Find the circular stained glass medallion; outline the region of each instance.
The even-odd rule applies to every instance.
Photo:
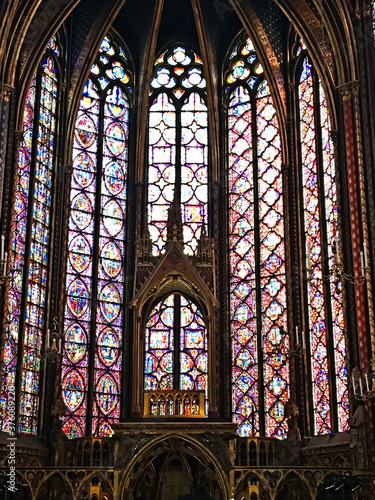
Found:
[[[65,335],[65,350],[67,355],[71,362],[75,364],[82,360],[86,352],[86,334],[83,328],[79,324],[75,323],[70,326]]]
[[[125,71],[123,67],[121,62],[117,61],[114,61],[112,64],[112,70],[113,76],[117,79],[122,79],[124,76],[125,75]]]
[[[89,303],[89,293],[87,288],[84,282],[81,279],[77,279],[70,284],[67,293],[67,303],[70,310],[73,315],[78,318],[82,317],[86,311],[88,307]]]
[[[123,190],[124,186],[125,177],[124,172],[120,165],[116,161],[108,164],[105,168],[104,176],[105,184],[109,192],[114,195],[117,195]]]
[[[271,254],[265,264],[265,268],[271,273],[275,273],[282,263],[281,259],[275,254]]]
[[[120,311],[120,307],[121,297],[119,292],[115,286],[111,283],[105,286],[102,290],[100,296],[100,308],[103,315],[107,321],[112,322],[116,319]]]
[[[15,312],[19,304],[19,302],[16,291],[14,288],[11,288],[10,291],[9,296],[8,313],[11,315]]]
[[[79,193],[72,201],[71,206],[71,216],[73,220],[79,229],[83,230],[89,225],[92,220],[93,216],[93,208],[90,200],[87,195],[83,193]]]
[[[108,147],[113,155],[117,156],[121,154],[124,150],[125,146],[125,132],[122,126],[117,123],[112,123],[106,130],[105,134],[106,136],[106,142]]]
[[[73,167],[73,174],[76,181],[81,187],[85,188],[89,186],[92,182],[94,178],[95,167],[94,163],[91,158],[87,153],[83,152],[77,156],[74,162]]]
[[[102,264],[105,271],[107,275],[111,278],[115,278],[120,272],[122,268],[122,257],[121,252],[117,245],[112,242],[108,242],[103,248],[101,252]]]
[[[71,418],[63,425],[62,429],[67,436],[72,439],[77,438],[83,437],[83,433],[81,428],[76,421],[76,420]]]
[[[115,381],[112,376],[107,373],[100,379],[97,385],[96,390],[96,397],[97,403],[103,413],[107,415],[112,412],[117,404],[118,400],[118,395],[117,386]]]
[[[110,367],[117,361],[119,353],[119,342],[118,337],[113,329],[108,327],[103,330],[99,336],[98,341],[98,350],[99,356],[102,362],[106,367]]]
[[[3,356],[4,364],[7,365],[8,365],[13,358],[14,358],[15,352],[12,346],[8,339],[5,343],[3,351]]]
[[[75,132],[77,140],[82,147],[87,148],[93,144],[95,139],[97,135],[97,128],[92,118],[85,114],[77,119]]]
[[[122,230],[123,224],[123,212],[118,202],[114,200],[111,200],[104,206],[103,211],[103,222],[106,229],[109,235],[113,237],[117,235]]]
[[[109,422],[104,422],[100,425],[98,435],[101,437],[108,437],[112,435],[113,434],[113,430],[109,424],[107,423]]]
[[[83,401],[84,395],[85,386],[84,381],[80,373],[76,370],[71,370],[64,378],[62,384],[62,395],[64,402],[68,409],[73,412],[76,411]]]
[[[79,235],[71,241],[69,248],[69,254],[70,262],[75,270],[80,273],[86,270],[91,262],[91,249],[89,244],[85,237]]]
[[[245,395],[240,401],[238,405],[238,410],[240,414],[247,418],[252,414],[254,410],[253,403],[250,397]]]

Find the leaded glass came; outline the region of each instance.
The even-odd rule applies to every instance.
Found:
[[[111,424],[119,420],[122,358],[124,275],[128,155],[129,95],[128,84],[131,78],[125,51],[107,35],[101,45],[83,94],[76,122],[73,156],[73,170],[71,192],[68,246],[69,252],[66,283],[65,334],[65,347],[62,372],[62,396],[68,412],[64,420],[64,432],[71,438],[87,435],[106,436],[112,434]],[[91,358],[90,351],[94,356],[93,376],[90,375]],[[91,429],[87,428],[87,412],[91,416]]]
[[[233,411],[239,434],[245,437],[259,434],[264,427],[266,436],[286,437],[285,405],[289,398],[290,375],[289,370],[286,307],[286,291],[281,148],[276,112],[268,85],[250,38],[244,36],[237,43],[231,54],[225,80],[228,99],[229,195],[230,295],[230,309],[232,348]],[[264,400],[264,407],[259,403]]]
[[[148,185],[148,228],[152,243],[154,256],[163,252],[165,247],[168,212],[175,196],[181,206],[185,252],[190,255],[195,255],[202,226],[208,222],[208,117],[206,101],[206,84],[203,74],[203,65],[201,59],[193,52],[181,45],[177,45],[171,50],[164,52],[155,62],[151,85],[151,92],[149,114],[149,154]]]

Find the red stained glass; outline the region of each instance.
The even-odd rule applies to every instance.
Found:
[[[91,383],[95,389],[92,404],[92,431],[95,436],[106,436],[112,434],[112,423],[118,421],[120,413],[120,376],[122,364],[123,304],[126,214],[127,148],[129,101],[126,84],[131,83],[125,53],[108,36],[102,41],[97,59],[85,88],[77,118],[73,158],[73,175],[71,193],[71,207],[69,227],[69,259],[67,269],[67,305],[65,313],[65,348],[62,377],[63,395],[67,401],[72,398],[75,405],[69,404],[63,429],[70,438],[87,434],[87,415],[81,410],[88,407],[88,388]],[[95,342],[94,373],[93,380],[89,379],[88,353],[91,342]],[[82,375],[79,390],[69,385],[70,373]],[[93,327],[92,308],[93,293],[99,300]],[[93,272],[97,273],[97,290],[92,290]],[[104,115],[103,134],[99,128],[99,113]],[[93,269],[93,257],[97,253],[99,257],[98,269]],[[96,207],[100,208],[100,220],[95,219]],[[111,79],[111,84],[103,77],[104,73]]]
[[[341,432],[348,430],[349,408],[349,402],[346,357],[346,349],[344,331],[344,319],[342,297],[342,282],[339,276],[333,275],[330,279],[333,334],[335,350],[334,351],[334,358],[336,381],[336,393],[338,408],[338,427]],[[333,248],[336,244],[338,237],[338,222],[337,203],[336,182],[335,163],[333,142],[330,134],[331,130],[328,108],[323,88],[320,82],[319,89],[323,162],[325,202],[327,238],[330,243],[328,247],[330,269],[334,268],[334,259]]]
[[[287,359],[288,339],[286,333],[286,292],[281,149],[278,122],[272,98],[250,39],[245,37],[231,54],[226,80],[231,85],[242,82],[233,88],[229,87],[228,135],[229,151],[229,224],[231,304],[233,407],[234,417],[238,425],[238,433],[242,436],[251,436],[259,433],[260,426],[259,393],[263,390],[266,436],[285,437],[286,433],[285,405],[289,397],[289,364]],[[278,342],[272,342],[272,335],[275,327],[282,333]],[[258,386],[259,370],[263,370],[264,389]],[[257,304],[260,300],[262,318],[257,318]],[[258,356],[259,342],[263,350],[263,357]],[[257,265],[260,269],[260,278],[255,273]],[[256,127],[252,122],[256,116]]]
[[[14,223],[11,240],[10,276],[8,300],[8,325],[5,331],[3,358],[4,364],[5,382],[0,404],[0,428],[7,431],[9,422],[7,416],[8,396],[8,386],[13,390],[16,379],[15,367],[20,324],[23,281],[27,281],[25,322],[24,329],[23,368],[21,374],[20,432],[26,434],[36,434],[38,421],[40,354],[44,326],[50,222],[49,214],[52,198],[51,194],[56,116],[57,88],[57,74],[53,57],[48,55],[43,62],[40,80],[33,79],[27,95],[23,120],[23,132],[18,157],[19,184],[16,193]],[[25,254],[28,244],[30,255],[29,271],[27,277],[23,271]],[[35,157],[34,190],[32,199],[30,191],[30,176],[34,155]],[[28,233],[27,212],[31,203],[32,207],[31,229]],[[38,86],[40,90],[40,99],[38,103],[34,100]],[[34,134],[38,139],[35,149],[33,145]]]
[[[330,432],[331,428],[330,397],[328,375],[328,364],[326,330],[326,318],[324,302],[321,226],[319,207],[319,200],[317,162],[317,147],[315,131],[317,126],[315,116],[313,79],[309,60],[304,58],[299,87],[300,126],[302,167],[304,208],[304,218],[306,253],[311,270],[310,279],[308,283],[308,297],[310,346],[312,357],[312,378],[315,433],[320,434]]]
[[[29,89],[26,101],[23,123],[23,135],[20,146],[18,160],[19,186],[16,192],[14,226],[12,230],[8,311],[8,325],[5,332],[4,355],[5,390],[2,395],[0,410],[0,428],[7,430],[8,421],[6,417],[8,400],[8,387],[15,388],[15,369],[19,331],[21,324],[21,307],[23,283],[26,279],[26,308],[24,328],[24,341],[21,378],[20,424],[19,431],[25,434],[36,434],[38,421],[40,370],[40,354],[45,323],[45,314],[50,225],[50,209],[52,201],[52,183],[56,117],[57,87],[57,73],[53,56],[47,56],[42,63],[42,73],[39,81],[34,78]],[[35,156],[34,193],[30,193],[30,173]],[[28,276],[24,274],[26,247],[30,255]],[[32,207],[31,225],[28,232],[27,212]],[[36,104],[35,97],[37,87],[40,87],[40,100]],[[32,145],[34,135],[36,139],[36,146]]]
[[[155,63],[151,84],[152,89],[149,116],[149,159],[148,182],[148,213],[149,231],[153,247],[153,254],[157,255],[164,252],[168,211],[176,195],[181,206],[185,252],[191,255],[195,254],[202,226],[207,224],[208,178],[207,170],[208,160],[208,144],[206,95],[202,64],[193,52],[182,46],[177,46],[173,49],[165,52]]]
[[[195,304],[181,295],[171,295],[163,301],[158,303],[150,314],[146,327],[145,352],[145,379],[144,386],[146,390],[205,390],[206,416],[208,411],[208,385],[207,381],[208,373],[207,335],[203,316]]]

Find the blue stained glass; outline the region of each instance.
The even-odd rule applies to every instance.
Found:
[[[88,431],[96,436],[110,436],[113,432],[111,425],[118,420],[120,415],[119,393],[121,389],[123,300],[124,286],[123,264],[125,260],[126,197],[129,103],[127,95],[131,84],[131,71],[124,51],[108,34],[103,40],[82,97],[76,123],[73,156],[74,160],[69,227],[69,261],[66,285],[67,305],[65,312],[65,352],[63,362],[63,384],[72,366],[78,365],[83,380],[82,401],[78,406],[68,408],[63,429],[71,439],[86,432],[86,411],[88,404],[89,362],[94,364],[92,414],[92,428]],[[92,317],[92,294],[98,297],[96,316]],[[92,255],[99,253],[98,270],[94,269]],[[95,346],[94,358],[89,361],[88,353],[93,342]],[[99,116],[103,117],[103,127],[99,125]],[[73,315],[75,319],[74,329],[71,325]],[[79,342],[79,332],[85,332]],[[98,286],[96,290],[91,289],[94,283]],[[97,168],[100,163],[100,179]],[[93,276],[92,272],[98,272],[97,277]]]
[[[64,402],[70,411],[76,410],[81,404],[83,400],[84,394],[84,381],[82,377],[78,371],[74,370],[64,379],[63,386],[63,398]]]
[[[196,253],[202,225],[208,223],[207,212],[208,190],[207,186],[208,142],[207,124],[208,122],[205,96],[195,91],[197,87],[205,89],[206,83],[203,77],[203,69],[195,64],[203,65],[201,59],[190,50],[182,46],[177,46],[161,55],[155,62],[155,69],[151,83],[152,90],[149,117],[149,158],[148,203],[149,232],[153,245],[153,253],[157,255],[164,251],[168,212],[175,195],[179,196],[178,202],[181,204],[185,252],[191,255]],[[176,122],[179,114],[181,123],[179,132],[182,138],[181,147],[176,145]],[[182,99],[184,95],[181,111],[176,110],[174,103],[176,99]],[[180,184],[180,189],[175,190],[175,183]],[[176,172],[176,167],[180,163],[180,172]],[[175,157],[179,150],[180,158]],[[167,91],[173,89],[172,93]]]
[[[100,308],[105,318],[108,322],[113,322],[116,318],[120,311],[120,306],[121,298],[119,293],[116,287],[111,284],[107,284],[102,290],[100,297]]]
[[[284,417],[280,420],[274,410],[276,398],[283,409],[289,397],[289,367],[285,355],[269,357],[265,355],[258,357],[258,339],[260,332],[264,337],[262,348],[266,352],[273,349],[273,343],[268,341],[272,321],[284,325],[286,321],[285,264],[282,193],[281,148],[276,112],[263,71],[249,37],[241,36],[228,61],[226,75],[229,109],[228,114],[229,176],[231,299],[233,409],[239,435],[250,436],[259,432],[260,420],[258,392],[263,390],[266,436],[285,435],[286,422]],[[263,370],[264,388],[258,387],[258,369]],[[285,384],[277,383],[279,369],[283,371]],[[255,247],[255,230],[259,231],[260,248]],[[262,318],[257,318],[256,308],[261,303]],[[260,281],[253,272],[257,266],[260,270]],[[258,193],[254,194],[255,183],[253,178],[257,178]],[[254,127],[253,114],[256,110],[256,133]],[[256,154],[257,165],[252,163]]]
[[[89,304],[89,293],[86,285],[81,279],[77,279],[69,286],[67,293],[67,300],[68,306],[74,316],[78,318],[82,316],[85,312]]]
[[[52,202],[51,185],[52,172],[54,167],[53,153],[56,119],[55,115],[56,107],[57,73],[53,58],[49,56],[44,59],[40,76],[34,78],[28,91],[23,119],[23,134],[18,155],[18,166],[19,182],[15,199],[11,244],[10,275],[8,299],[8,315],[9,327],[5,332],[3,360],[5,364],[6,387],[14,386],[15,380],[14,362],[16,358],[20,323],[24,272],[25,247],[30,243],[30,253],[28,271],[28,281],[24,304],[25,309],[24,340],[21,379],[20,416],[20,432],[26,434],[36,434],[39,408],[40,352],[45,325],[46,273],[48,265],[50,207]],[[6,388],[3,394],[0,415],[0,429],[7,430],[9,422],[7,414],[8,395]],[[34,191],[30,193],[30,166],[33,160],[32,144],[36,138],[35,178]],[[30,241],[26,241],[27,211],[32,206]],[[39,116],[35,115],[36,88],[40,88]],[[52,39],[50,47],[55,44],[57,54],[58,48]]]

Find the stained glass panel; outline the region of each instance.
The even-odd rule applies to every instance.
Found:
[[[304,58],[299,87],[300,128],[303,190],[304,222],[306,253],[311,270],[307,285],[308,289],[308,298],[309,324],[312,373],[314,424],[315,432],[319,434],[330,432],[331,428],[330,399],[328,373],[328,364],[326,330],[326,317],[324,305],[323,273],[322,254],[321,225],[319,209],[319,189],[317,165],[316,124],[314,105],[314,90],[311,66],[307,58]]]
[[[347,384],[346,350],[344,332],[344,322],[342,298],[342,286],[341,277],[334,275],[330,276],[332,319],[334,346],[336,391],[337,395],[338,409],[338,427],[341,432],[348,430],[349,406],[349,398]],[[328,108],[323,88],[320,82],[319,87],[322,140],[323,163],[324,181],[325,205],[326,212],[329,268],[334,270],[334,255],[332,250],[338,238],[338,222],[335,166],[333,142],[330,133],[330,121],[328,112]]]
[[[62,369],[62,396],[67,409],[63,428],[68,437],[81,437],[85,435],[86,426],[89,356],[91,313],[94,240],[95,227],[94,223],[95,205],[95,195],[97,188],[97,160],[99,115],[100,105],[98,89],[90,78],[85,87],[76,122],[73,155],[73,172],[71,184],[71,208],[69,220],[69,235],[68,240],[69,256],[67,265],[65,322],[65,345]]]
[[[238,433],[242,436],[255,435],[259,430],[259,400],[257,338],[257,328],[256,317],[254,313],[258,293],[255,280],[254,214],[254,181],[252,115],[252,110],[249,93],[246,88],[238,86],[230,96],[228,116],[229,140],[229,219],[231,296],[230,294],[233,367],[232,371],[233,391],[233,409],[235,420],[239,426]]]
[[[30,182],[30,173],[32,162],[32,145],[35,110],[35,98],[37,82],[34,77],[28,91],[23,118],[22,137],[18,153],[18,170],[19,182],[15,197],[14,217],[12,230],[10,262],[10,274],[8,298],[8,320],[4,338],[3,363],[4,361],[1,400],[1,429],[5,431],[9,429],[8,405],[14,391],[16,380],[16,369],[21,311],[22,289],[24,274],[24,257],[26,253],[26,237]],[[34,405],[32,400],[30,410]]]
[[[286,288],[283,201],[283,194],[281,160],[281,146],[278,122],[272,97],[266,82],[258,87],[256,106],[257,130],[258,192],[259,234],[260,240],[261,296],[262,329],[264,362],[263,370],[266,435],[282,438],[286,437],[287,428],[285,414],[285,405],[289,398],[289,383],[290,379],[288,357],[289,340],[286,331]]]
[[[208,369],[207,336],[204,318],[195,304],[181,295],[171,295],[156,305],[150,315],[146,326],[145,349],[145,390],[200,390],[205,391],[206,416],[208,411]]]
[[[171,100],[166,93],[160,93],[155,99],[149,111],[149,161],[148,184],[148,198],[149,208],[148,213],[149,231],[153,247],[153,251],[154,255],[159,254],[164,248],[166,237],[166,231],[168,212],[173,200],[175,188],[176,138],[176,116],[175,107]]]
[[[148,213],[149,231],[153,247],[153,254],[157,255],[163,252],[165,247],[168,212],[175,196],[181,205],[185,251],[192,256],[196,251],[202,223],[207,224],[207,208],[208,190],[207,183],[208,145],[207,126],[206,87],[201,58],[180,44],[171,50],[167,51],[156,60],[151,81],[151,101],[149,113],[149,159],[148,182]]]
[[[196,305],[185,297],[181,297],[180,306],[180,366],[179,389],[184,390],[205,390],[206,415],[208,411],[208,371],[207,338],[205,325],[203,317]]]
[[[16,365],[20,331],[23,331],[22,369],[20,373],[21,391],[19,406],[20,410],[19,431],[24,434],[36,434],[38,425],[40,366],[40,356],[45,328],[45,316],[47,277],[50,243],[50,213],[52,201],[52,184],[53,180],[58,81],[54,55],[47,55],[42,62],[40,75],[34,77],[28,90],[23,118],[22,137],[18,153],[18,174],[19,180],[16,192],[10,244],[11,249],[9,266],[10,276],[7,301],[7,325],[5,329],[3,359],[4,363],[2,391],[0,406],[0,429],[8,430],[9,421],[7,413],[9,398],[9,391],[14,394],[16,379]],[[58,57],[61,53],[54,36],[48,46],[48,54],[53,50]],[[30,256],[27,265],[25,259],[27,252]],[[32,185],[33,192],[29,191]]]
[[[195,254],[199,240],[202,223],[207,224],[208,180],[207,175],[208,154],[207,147],[208,142],[207,121],[207,108],[205,103],[201,96],[197,93],[192,93],[182,106],[181,115],[181,191],[182,217],[185,248],[185,252],[191,255]]]
[[[95,394],[93,428],[93,435],[107,435],[112,433],[111,424],[119,419],[120,413],[119,397],[121,382],[121,368],[122,358],[121,354],[123,315],[123,290],[124,286],[123,265],[125,254],[126,191],[127,169],[128,99],[120,87],[114,87],[107,95],[104,113],[103,167],[101,193],[101,224],[99,242],[99,250],[100,254],[98,288],[99,305],[97,314],[95,373],[94,378]]]
[[[118,420],[120,415],[123,321],[124,273],[125,252],[128,151],[129,99],[127,93],[130,88],[131,76],[124,50],[107,36],[103,40],[83,94],[76,122],[73,156],[73,170],[71,190],[71,205],[69,225],[69,257],[67,266],[65,326],[65,347],[62,376],[63,398],[68,409],[64,422],[64,432],[71,438],[86,435],[107,436],[113,433],[112,424]],[[95,345],[93,380],[89,373],[89,354],[93,341]],[[87,410],[92,407],[91,429],[87,429]],[[96,313],[93,318],[93,296],[97,299]],[[93,401],[88,401],[88,392],[93,386]],[[98,120],[103,115],[103,121]]]
[[[233,412],[240,436],[259,435],[261,414],[259,406],[260,399],[259,374],[263,371],[264,389],[263,389],[266,436],[285,437],[286,433],[285,405],[289,397],[290,374],[287,356],[288,346],[288,337],[286,333],[286,293],[281,148],[278,122],[272,98],[250,38],[244,37],[243,41],[237,44],[231,55],[226,76],[229,95],[228,124],[229,160],[229,219],[231,315],[232,349]],[[258,355],[259,347],[263,349],[262,357]],[[260,301],[260,316],[258,316],[257,305]],[[256,267],[261,270],[257,276]]]
[[[161,302],[154,308],[149,317],[146,328],[145,353],[145,390],[163,390],[167,389],[171,390],[175,389],[173,376],[175,363],[174,362],[174,295],[170,295],[168,298]]]
[[[44,61],[43,67],[39,113],[39,121],[34,191],[33,218],[31,233],[31,241],[27,297],[25,334],[23,358],[21,409],[20,416],[20,432],[27,434],[36,434],[39,399],[39,391],[40,351],[42,346],[43,330],[45,326],[45,313],[49,243],[50,214],[52,198],[53,161],[55,137],[57,93],[57,76],[54,62],[51,56]]]

